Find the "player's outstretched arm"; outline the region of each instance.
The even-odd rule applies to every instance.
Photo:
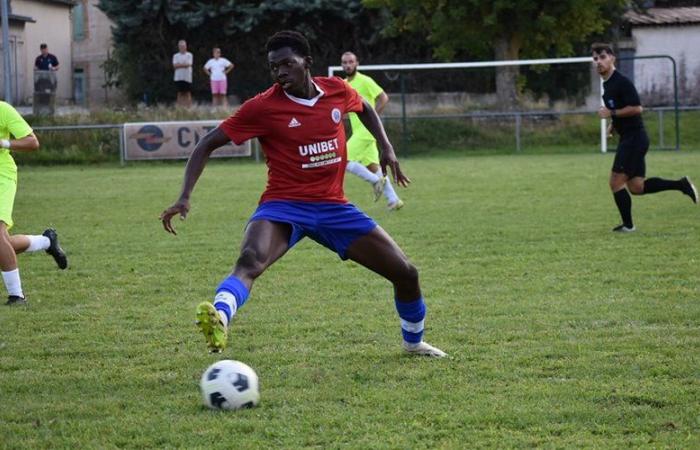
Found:
[[[383,174],[387,176],[387,167],[391,167],[392,176],[395,183],[405,187],[410,183],[410,179],[402,173],[398,160],[396,157],[393,147],[388,138],[382,123],[377,113],[367,101],[363,100],[363,111],[357,113],[358,118],[377,141],[381,150],[380,159],[380,163]]]
[[[31,152],[37,150],[39,147],[39,142],[36,136],[32,133],[22,138],[13,140],[7,139],[3,139],[0,147],[7,148],[12,151],[19,152]]]
[[[171,222],[172,217],[179,214],[181,219],[185,219],[190,207],[189,200],[191,193],[205,166],[208,160],[210,155],[213,151],[229,142],[229,139],[224,132],[217,127],[206,135],[198,142],[189,159],[186,166],[184,180],[181,192],[177,201],[171,206],[162,212],[160,216],[163,226],[166,231],[175,235],[177,234]]]

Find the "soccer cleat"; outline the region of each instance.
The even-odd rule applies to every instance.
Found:
[[[418,343],[409,343],[404,340],[403,345],[404,350],[410,354],[415,355],[419,355],[440,358],[448,356],[445,352],[427,343],[422,341]]]
[[[5,305],[12,306],[25,305],[29,304],[28,303],[25,297],[18,296],[14,295],[10,295]]]
[[[634,226],[630,227],[625,226],[627,225],[622,224],[617,226],[612,229],[613,232],[622,233],[628,233],[636,231],[636,229]]]
[[[387,208],[391,211],[396,211],[400,209],[404,206],[404,202],[402,200],[398,199],[397,201],[392,203],[388,204]]]
[[[682,178],[684,185],[682,190],[685,195],[688,195],[695,204],[698,204],[698,192],[695,186],[687,175]]]
[[[52,256],[60,269],[66,269],[68,265],[67,257],[63,249],[60,247],[56,230],[52,228],[48,228],[41,234],[50,240],[50,245],[46,252],[48,254]]]
[[[375,202],[378,201],[381,197],[383,193],[384,187],[386,183],[386,177],[382,176],[380,176],[378,181],[374,183],[373,184],[373,197]]]
[[[196,313],[196,324],[204,336],[210,352],[215,353],[221,352],[225,348],[227,341],[227,327],[225,327],[214,305],[208,302],[202,302],[197,306]]]

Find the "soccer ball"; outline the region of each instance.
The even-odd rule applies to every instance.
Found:
[[[211,409],[217,409],[234,410],[244,408],[250,408],[259,404],[259,387],[257,375],[253,369],[242,362],[231,360],[222,360],[213,364],[205,370],[200,381],[200,386],[204,404]]]

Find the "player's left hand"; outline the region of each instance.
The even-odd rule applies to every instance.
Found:
[[[380,159],[380,164],[383,175],[386,176],[388,172],[387,167],[391,168],[391,172],[394,183],[406,188],[411,181],[407,176],[405,176],[401,170],[400,165],[392,147],[388,147],[384,147]]]
[[[179,214],[181,218],[181,221],[185,219],[189,210],[189,202],[186,200],[178,200],[177,202],[162,212],[160,216],[165,231],[177,236],[177,234],[171,222],[172,217]]]
[[[611,113],[609,109],[603,106],[601,106],[598,111],[598,114],[600,118],[606,119],[611,117]]]

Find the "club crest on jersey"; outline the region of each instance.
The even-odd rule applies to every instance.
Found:
[[[292,117],[292,118],[288,125],[289,128],[293,128],[301,126],[301,123],[294,117]]]
[[[610,107],[610,108],[614,108],[615,107],[614,104],[614,100],[609,98],[608,103]]]
[[[335,123],[339,123],[341,120],[341,115],[342,117],[340,110],[337,108],[333,108],[332,112],[331,110],[331,115],[332,119]]]

